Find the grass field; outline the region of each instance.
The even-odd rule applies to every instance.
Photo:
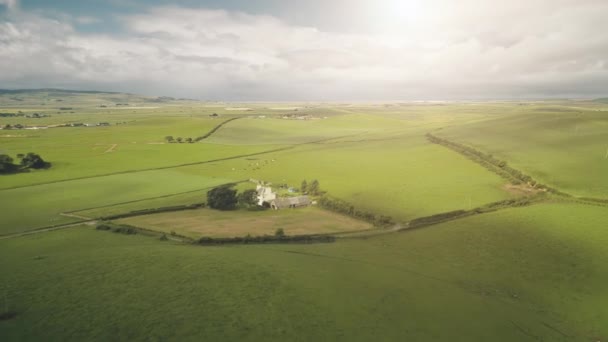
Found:
[[[608,238],[602,218],[606,208],[560,204],[549,204],[474,217],[421,230],[360,240],[347,240],[328,245],[223,247],[219,248],[181,246],[147,237],[129,236],[78,228],[36,236],[0,241],[2,279],[9,306],[19,312],[19,318],[1,323],[2,335],[9,339],[107,339],[112,337],[165,339],[284,340],[368,340],[380,334],[388,340],[468,340],[523,341],[530,340],[573,341],[604,340],[608,334],[606,327],[608,298],[603,290],[607,277],[605,244]]]
[[[174,213],[165,213],[148,215],[122,219],[116,222],[168,233],[175,232],[182,235],[196,239],[203,237],[240,237],[248,235],[273,235],[277,229],[283,229],[286,235],[303,235],[336,233],[371,229],[372,225],[351,218],[314,208],[305,208],[296,210],[219,212],[208,209],[191,210]]]
[[[137,95],[46,91],[13,95],[0,94],[0,113],[39,113],[52,115],[44,118],[0,117],[0,124],[46,125],[110,122],[108,127],[69,127],[34,130],[0,130],[0,154],[37,153],[54,165],[47,170],[0,176],[0,310],[16,312],[15,318],[0,321],[1,340],[288,340],[541,341],[602,341],[608,339],[608,297],[603,289],[608,279],[608,233],[604,230],[608,208],[550,194],[538,198],[531,207],[502,209],[405,232],[377,229],[361,234],[347,234],[330,244],[202,247],[140,235],[129,236],[102,231],[83,225],[25,235],[37,229],[79,221],[78,216],[95,218],[138,210],[204,202],[209,188],[235,181],[239,190],[252,187],[251,178],[298,188],[303,180],[317,179],[326,195],[348,202],[356,209],[389,216],[403,226],[412,219],[458,210],[468,210],[524,195],[508,189],[508,181],[444,146],[430,143],[425,136],[428,132],[490,153],[541,182],[577,196],[608,198],[605,103],[589,101],[347,104],[243,103],[203,102],[142,97]],[[288,234],[353,232],[371,227],[366,223],[315,208],[254,212],[243,211],[221,212],[206,209],[138,216],[119,221],[166,233],[173,231],[193,238],[272,234],[280,227]],[[163,137],[197,137],[210,133],[209,137],[194,144],[167,144]],[[220,123],[239,117],[215,130]]]
[[[606,198],[608,193],[608,180],[605,176],[608,172],[608,115],[596,107],[583,108],[537,106],[529,106],[525,112],[493,119],[480,121],[466,125],[451,127],[438,132],[441,136],[468,144],[508,161],[517,168],[525,170],[535,178],[542,182],[579,196]]]

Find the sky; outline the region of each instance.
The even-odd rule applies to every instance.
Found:
[[[160,0],[0,0],[0,88],[53,88],[119,91],[148,95],[231,101],[382,101],[559,98],[608,97],[608,0],[309,0],[305,1],[249,0],[164,1]]]

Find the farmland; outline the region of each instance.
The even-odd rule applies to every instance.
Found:
[[[283,229],[287,235],[324,234],[371,229],[371,225],[350,218],[314,208],[305,208],[300,210],[262,211],[222,212],[218,213],[208,209],[194,210],[175,213],[166,213],[141,216],[119,220],[117,222],[168,233],[174,232],[195,239],[203,237],[225,237],[253,235],[273,235],[277,229]]]
[[[369,340],[381,335],[386,340],[516,340],[587,341],[608,339],[608,299],[602,285],[608,281],[605,222],[608,217],[606,105],[594,101],[346,104],[330,103],[225,103],[153,98],[115,93],[73,93],[46,90],[18,95],[0,95],[0,111],[25,115],[0,118],[0,125],[44,126],[49,128],[0,130],[1,154],[38,153],[53,165],[48,169],[0,176],[0,287],[5,311],[15,312],[14,318],[0,321],[0,335],[10,340],[154,339],[165,340]],[[298,189],[302,181],[318,180],[323,197],[349,204],[353,210],[391,218],[391,226],[374,226],[355,217],[317,207],[271,211],[217,211],[210,208],[136,215],[112,221],[168,235],[172,232],[190,238],[271,235],[281,227],[287,235],[338,234],[337,242],[325,244],[274,244],[207,247],[141,234],[127,236],[93,228],[104,217],[146,210],[206,202],[207,190],[229,183],[240,191],[256,187],[250,179]],[[480,162],[429,140],[427,133],[490,154],[558,192],[524,184],[515,185]],[[411,222],[436,215],[447,220],[409,230]],[[192,143],[170,143],[167,136],[200,139]],[[110,123],[106,126],[69,126],[73,123]],[[33,119],[24,116],[31,113],[51,115]]]

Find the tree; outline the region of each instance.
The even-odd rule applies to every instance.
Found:
[[[168,143],[173,143],[175,141],[173,136],[166,136],[165,139]]]
[[[13,160],[14,159],[9,156],[4,154],[0,154],[0,174],[5,173],[10,173],[15,171],[16,167],[17,166],[13,164]]]
[[[176,140],[178,143],[182,143],[183,139],[182,137],[177,137]]]
[[[241,207],[249,207],[256,206],[257,204],[257,191],[254,189],[249,189],[242,192],[238,195],[238,202]]]
[[[193,139],[191,137],[187,137],[189,138],[186,138],[186,142],[189,143],[193,143]]]
[[[308,189],[308,192],[312,195],[318,195],[319,193],[319,183],[316,179],[312,181]]]
[[[41,169],[50,167],[50,163],[44,161],[40,156],[40,155],[30,152],[21,159],[21,165],[25,168]]]
[[[213,189],[207,192],[207,200],[209,207],[214,209],[221,210],[231,210],[235,209],[237,202],[237,190],[232,189],[228,186],[222,186]]]
[[[303,180],[301,184],[301,186],[300,191],[305,194],[306,193],[307,193],[308,188],[307,181],[305,180]]]
[[[275,232],[275,236],[278,237],[283,237],[285,236],[285,232],[284,232],[283,228],[278,228]]]

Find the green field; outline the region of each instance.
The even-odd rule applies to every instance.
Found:
[[[450,127],[437,133],[442,136],[465,143],[493,154],[498,157],[508,161],[517,168],[526,170],[530,175],[544,183],[564,190],[575,195],[589,197],[608,198],[608,116],[606,111],[598,111],[597,107],[586,107],[530,105],[521,113],[489,120],[483,120],[466,125]]]
[[[53,165],[50,169],[0,176],[0,310],[16,313],[14,317],[0,320],[1,340],[289,340],[540,341],[602,341],[608,339],[608,297],[604,288],[608,278],[608,233],[604,228],[608,217],[607,142],[608,123],[604,103],[589,101],[352,104],[228,103],[162,99],[123,94],[44,91],[0,96],[0,113],[39,113],[52,115],[44,118],[0,117],[0,124],[34,126],[108,122],[111,126],[0,130],[0,154],[38,153]],[[135,211],[205,202],[208,189],[233,182],[240,191],[254,186],[250,178],[299,189],[302,180],[318,180],[325,197],[346,202],[353,210],[393,218],[391,226],[371,228],[369,223],[314,207],[279,211],[219,211],[203,209],[136,216],[116,221],[164,233],[174,232],[192,238],[273,234],[278,227],[290,235],[366,231],[359,234],[339,234],[336,242],[325,244],[274,244],[207,247],[159,239],[145,234],[131,236],[94,230],[95,222],[71,226],[67,224]],[[427,132],[491,154],[542,183],[569,194],[514,191],[507,180],[453,150],[427,140]],[[459,210],[468,211],[457,219],[404,231],[413,220]],[[164,136],[183,137],[209,136],[194,144],[167,143]],[[492,202],[515,200],[488,213]],[[593,203],[575,197],[594,197]],[[510,209],[519,202],[530,206]]]
[[[388,340],[469,340],[522,341],[540,339],[555,341],[578,341],[603,340],[608,334],[606,327],[608,298],[603,288],[608,276],[606,245],[607,239],[602,218],[606,208],[554,204],[505,211],[440,225],[432,228],[362,240],[348,240],[328,245],[295,246],[191,247],[139,236],[123,236],[82,227],[0,242],[1,266],[9,305],[21,312],[16,319],[2,323],[3,336],[12,339],[109,339],[113,337],[163,339],[294,340],[369,340],[380,334]]]

